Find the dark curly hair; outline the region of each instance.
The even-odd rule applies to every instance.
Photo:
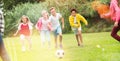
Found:
[[[77,13],[77,10],[75,9],[71,9],[71,12],[74,11]]]

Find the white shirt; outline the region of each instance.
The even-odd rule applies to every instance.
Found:
[[[57,29],[58,26],[60,26],[60,22],[59,21],[62,16],[60,13],[56,13],[56,16],[51,15],[50,18],[49,17],[51,24],[52,22],[52,27],[53,29]]]
[[[41,30],[49,30],[48,27],[48,23],[51,21],[49,19],[47,20],[42,19],[42,26]]]
[[[74,24],[76,24],[77,23],[76,18],[75,16],[74,18]],[[76,30],[78,28],[72,27],[72,30]]]

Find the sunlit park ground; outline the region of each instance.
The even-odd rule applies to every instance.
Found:
[[[84,47],[79,47],[77,46],[77,42],[76,42],[74,34],[63,34],[63,46],[64,44],[63,48],[65,52],[65,54],[63,58],[61,59],[57,58],[55,55],[56,50],[54,46],[54,42],[53,35],[51,35],[52,37],[51,36],[52,40],[51,38],[52,43],[51,44],[51,48],[48,48],[48,45],[46,41],[46,46],[43,48],[41,48],[41,44],[40,37],[39,35],[34,35],[32,36],[32,40],[33,46],[31,51],[28,50],[28,49],[24,52],[21,51],[21,44],[19,40],[19,37],[10,37],[4,38],[4,42],[10,57],[12,61],[120,61],[120,43],[118,42],[110,36],[110,32],[102,32],[100,33],[83,33]],[[26,45],[28,48],[28,44],[26,40]]]

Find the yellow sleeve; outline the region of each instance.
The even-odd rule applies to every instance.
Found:
[[[84,25],[88,25],[88,22],[87,21],[83,16],[79,15],[80,20],[84,23],[86,24]]]
[[[71,27],[79,27],[79,25],[78,24],[74,24],[74,20],[70,15],[69,20],[69,22]]]

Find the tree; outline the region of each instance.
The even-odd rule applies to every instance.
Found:
[[[4,7],[6,10],[10,10],[15,6],[19,4],[26,3],[27,2],[34,3],[42,1],[46,1],[44,0],[3,0],[4,4]]]

